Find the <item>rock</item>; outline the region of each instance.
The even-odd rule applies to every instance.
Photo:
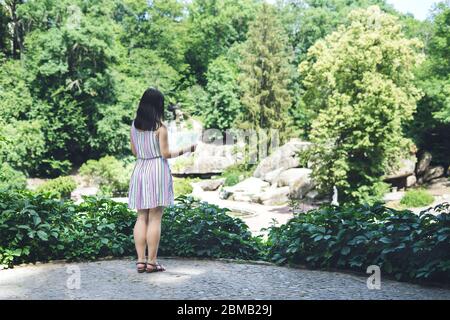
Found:
[[[275,170],[274,170],[268,173],[264,176],[263,180],[268,182],[272,184],[276,184],[276,180],[278,179],[280,175],[283,171],[285,169],[280,168]]]
[[[238,192],[239,193],[233,193],[231,197],[231,198],[233,201],[246,202],[258,202],[256,201],[255,201],[253,195],[251,194],[242,193]]]
[[[314,189],[315,185],[315,184],[310,175],[311,174],[306,174],[300,178],[296,179],[290,186],[289,184],[290,190],[290,197],[296,199],[303,199],[307,193]]]
[[[417,179],[415,175],[411,175],[406,178],[406,187],[408,188],[412,187],[417,184]]]
[[[420,176],[424,174],[430,165],[432,158],[432,154],[426,151],[422,153],[421,153],[415,169],[416,175]]]
[[[266,191],[270,187],[270,183],[257,178],[251,177],[239,183],[234,186],[224,188],[226,192],[230,193],[229,198],[230,199],[237,201],[254,202],[258,201],[256,196]]]
[[[219,194],[219,198],[223,200],[225,200],[229,199],[229,198],[232,194],[233,193],[226,191],[228,190],[223,189],[221,190],[220,190]]]
[[[246,192],[254,194],[259,193],[265,188],[267,188],[271,185],[269,183],[260,179],[254,177],[250,177],[233,186],[229,187],[226,188],[227,191],[232,192]]]
[[[260,202],[265,205],[266,205],[270,206],[283,204],[289,202],[289,197],[290,189],[287,185],[286,187],[276,188],[271,188],[268,190],[257,196],[259,201]]]
[[[398,169],[392,169],[384,176],[384,180],[393,180],[401,178],[404,178],[409,176],[414,175],[416,164],[416,159],[417,158],[413,157],[408,159],[403,159],[399,162]]]
[[[182,174],[186,175],[191,174],[220,174],[227,168],[243,161],[243,147],[238,145],[231,145],[213,144],[199,143],[196,151],[186,156],[183,156],[171,161],[171,170],[173,174]]]
[[[323,198],[317,190],[310,190],[305,196],[305,198],[308,202],[313,203],[318,202],[323,200]]]
[[[214,179],[212,180],[205,180],[200,182],[199,184],[203,191],[214,191],[224,184],[225,180],[226,179]]]
[[[424,182],[428,182],[434,179],[440,178],[440,177],[444,176],[445,172],[445,171],[444,167],[440,166],[437,166],[433,167],[428,167],[424,174],[423,179]]]
[[[308,179],[311,174],[312,170],[311,169],[301,168],[293,168],[282,172],[278,177],[276,180],[277,185],[280,187],[288,186],[290,187],[295,183],[300,180]]]
[[[259,178],[264,178],[266,174],[272,171],[279,169],[284,169],[284,170],[297,167],[299,166],[299,160],[297,156],[298,153],[310,147],[311,143],[303,141],[299,139],[293,139],[284,145],[274,150],[271,155],[261,160],[254,173],[254,177]]]

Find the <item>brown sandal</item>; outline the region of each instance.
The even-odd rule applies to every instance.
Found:
[[[162,272],[167,270],[162,266],[162,265],[158,263],[154,264],[150,263],[147,263],[146,270],[147,273]],[[152,266],[152,268],[149,268],[149,266]]]
[[[137,268],[137,272],[140,273],[144,273],[146,271],[147,267],[147,263],[145,262],[136,262]],[[139,265],[144,265],[144,267],[139,267]]]

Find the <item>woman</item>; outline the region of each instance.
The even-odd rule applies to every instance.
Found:
[[[167,127],[162,123],[164,112],[164,95],[156,89],[151,88],[145,91],[140,101],[135,120],[132,122],[130,140],[132,153],[138,158],[130,180],[129,193],[129,208],[138,210],[138,215],[134,230],[134,237],[138,260],[136,264],[138,273],[166,271],[164,267],[157,262],[157,254],[161,230],[161,220],[163,212],[163,208],[173,204],[174,200],[172,177],[167,159],[176,157],[182,154],[195,151],[196,144],[179,151],[169,151]],[[145,259],[146,246],[148,250],[147,263]]]

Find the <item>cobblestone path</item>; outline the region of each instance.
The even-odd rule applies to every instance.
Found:
[[[222,261],[182,259],[160,259],[167,269],[164,273],[138,274],[135,270],[134,261],[127,259],[81,263],[55,263],[21,266],[11,269],[0,271],[0,299],[288,299],[292,300],[303,299],[450,299],[450,290],[421,286],[382,279],[381,290],[367,290],[366,277],[349,274],[288,268],[265,264],[233,263]],[[67,284],[76,286],[76,281],[71,283],[78,269],[80,277],[80,289],[68,289]]]

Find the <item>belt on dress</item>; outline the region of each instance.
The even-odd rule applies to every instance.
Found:
[[[155,156],[157,157],[147,158],[136,158],[139,160],[149,160],[161,158],[163,156]]]

